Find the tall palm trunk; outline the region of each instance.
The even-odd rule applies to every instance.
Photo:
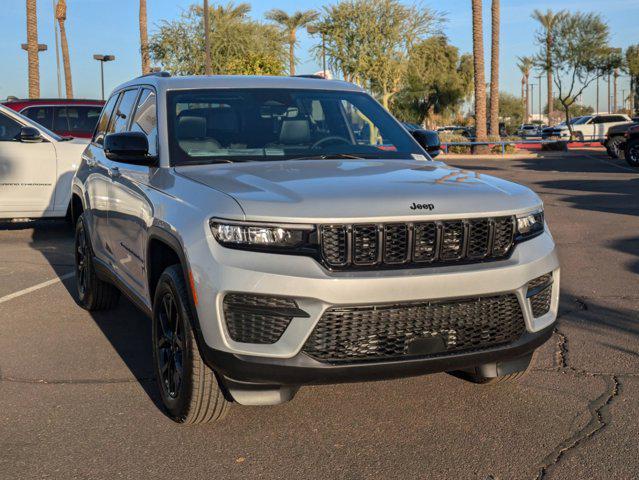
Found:
[[[528,87],[528,83],[527,76],[523,75],[521,80],[522,86],[522,100],[524,108],[525,114],[524,119],[524,123],[529,123],[529,110]]]
[[[552,61],[552,57],[551,50],[553,42],[552,34],[549,32],[546,41],[547,45],[546,46],[547,83],[547,103],[548,117],[549,123],[553,112],[554,101],[553,100],[553,82]],[[540,113],[540,120],[541,118],[541,111]],[[539,78],[540,82],[542,78]],[[540,84],[541,89],[541,83]]]
[[[28,69],[28,78],[29,98],[40,98],[39,60],[39,51],[37,25],[37,4],[36,0],[26,0],[26,15],[27,37]]]
[[[290,63],[289,71],[291,76],[295,75],[295,61],[294,50],[296,42],[296,33],[295,29],[291,29],[289,36],[289,65]]]
[[[68,43],[65,26],[67,5],[66,7],[66,0],[59,0],[56,9],[56,17],[58,21],[60,32],[62,54],[65,78],[65,85],[66,97],[70,99],[73,98],[73,93],[72,76],[70,64],[70,59]]]
[[[500,36],[500,0],[492,0],[491,16],[492,24],[491,64],[490,100],[490,136],[499,136],[499,58]]]
[[[143,74],[148,74],[150,70],[149,44],[148,39],[147,14],[147,7],[146,0],[140,0],[139,7],[139,21],[140,41],[141,61]]]
[[[473,53],[474,75],[475,111],[476,133],[477,141],[486,141],[486,91],[483,38],[483,27],[482,0],[472,0],[473,32]],[[476,152],[483,152],[487,148],[477,148]]]
[[[613,113],[617,112],[618,108],[618,99],[617,80],[619,75],[619,71],[616,67],[613,73],[614,77],[613,92]]]

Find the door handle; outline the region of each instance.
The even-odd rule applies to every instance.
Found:
[[[113,178],[116,177],[120,176],[120,172],[119,167],[116,166],[108,168],[108,172],[109,176]]]

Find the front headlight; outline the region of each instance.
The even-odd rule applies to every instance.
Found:
[[[308,235],[314,230],[314,226],[294,225],[255,224],[240,222],[236,222],[213,219],[210,222],[210,228],[216,240],[221,244],[228,247],[255,249],[294,249],[304,245],[308,240]]]
[[[523,240],[531,238],[543,232],[544,230],[544,215],[543,208],[539,208],[538,210],[522,215],[517,215],[517,238]]]

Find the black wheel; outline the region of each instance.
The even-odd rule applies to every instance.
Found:
[[[205,365],[199,353],[191,324],[191,317],[188,301],[188,293],[180,266],[174,265],[164,271],[159,280],[154,299],[152,332],[154,367],[162,401],[170,417],[178,423],[195,424],[207,423],[222,419],[228,411],[229,403],[226,399],[214,372]]]
[[[578,142],[584,142],[584,136],[582,132],[576,132],[575,135],[575,140]]]
[[[481,375],[464,372],[452,372],[451,374],[456,377],[476,384],[489,385],[493,385],[507,383],[515,383],[521,380],[528,372],[528,370],[517,372],[511,374],[495,377],[485,377]]]
[[[607,152],[611,158],[617,158],[624,159],[625,155],[624,156],[623,144],[625,143],[625,139],[620,136],[615,136],[610,139],[606,144],[606,148]]]
[[[639,168],[639,140],[632,140],[627,143],[625,151],[625,159],[628,164],[633,167]]]
[[[110,309],[117,305],[120,294],[116,287],[99,279],[96,274],[93,262],[93,254],[89,238],[87,233],[84,214],[82,214],[77,221],[75,232],[75,274],[78,299],[81,306],[87,310],[92,311]]]

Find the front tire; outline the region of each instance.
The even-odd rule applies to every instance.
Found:
[[[635,168],[639,168],[639,140],[632,140],[627,143],[625,151],[625,160],[630,166]]]
[[[98,278],[94,266],[93,253],[85,222],[85,216],[83,213],[77,221],[75,231],[75,278],[79,304],[88,311],[93,311],[111,309],[117,305],[120,295],[119,290],[112,285]]]
[[[189,306],[188,293],[180,266],[174,264],[162,273],[157,286],[154,299],[152,332],[154,367],[162,401],[169,416],[176,422],[188,424],[210,423],[221,419],[227,414],[230,404],[226,399],[214,372],[206,366],[200,355],[191,325],[192,319]]]
[[[606,145],[607,152],[611,158],[616,159],[618,158],[623,160],[625,155],[624,154],[624,150],[621,148],[625,140],[624,138],[619,136],[615,136],[608,141]]]
[[[584,136],[582,132],[576,132],[575,135],[575,140],[578,142],[583,143],[584,141]]]

